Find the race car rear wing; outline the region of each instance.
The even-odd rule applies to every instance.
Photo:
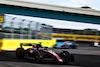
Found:
[[[41,43],[43,42],[39,42],[39,44],[35,43],[20,43],[20,47],[22,48],[22,46],[33,46],[37,45],[37,48],[42,47]]]
[[[22,46],[33,46],[37,44],[35,43],[20,43],[20,47],[22,48]]]

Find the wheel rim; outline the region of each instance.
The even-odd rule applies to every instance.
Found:
[[[35,61],[37,61],[38,63],[39,59],[39,53],[36,53],[35,56]]]

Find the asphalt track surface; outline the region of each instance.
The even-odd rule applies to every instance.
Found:
[[[25,59],[16,59],[15,54],[15,52],[6,52],[0,53],[0,67],[100,67],[100,48],[96,47],[84,46],[86,47],[78,47],[78,49],[54,49],[54,51],[59,52],[62,50],[66,50],[70,52],[72,54],[73,54],[75,58],[75,62],[69,62],[68,64],[64,64],[60,65],[52,62],[38,63],[36,63],[33,61]]]

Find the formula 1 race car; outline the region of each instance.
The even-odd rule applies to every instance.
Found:
[[[56,48],[62,48],[73,49],[77,49],[77,45],[79,44],[77,44],[73,41],[67,41],[63,42],[57,42],[55,46],[53,47]]]
[[[31,44],[25,43],[21,43],[20,46],[22,47],[18,48],[17,47],[16,53],[16,57],[19,58],[27,58],[35,61],[36,62],[50,61],[57,62],[58,63],[62,63],[60,64],[65,63],[65,64],[71,61],[73,62],[74,60],[74,56],[72,55],[67,51],[62,51],[59,53],[54,52],[51,48],[46,47],[42,47],[41,44],[40,42],[40,44],[36,44],[30,43]],[[25,47],[25,45],[28,46],[32,46],[32,48],[29,48],[25,50],[22,46],[24,45]]]

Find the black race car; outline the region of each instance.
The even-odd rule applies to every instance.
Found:
[[[26,58],[34,60],[36,62],[50,61],[53,61],[59,63],[67,63],[71,61],[73,62],[74,60],[74,56],[72,55],[67,51],[61,51],[60,53],[56,53],[50,48],[46,47],[42,47],[41,44],[40,42],[40,44],[36,44],[30,43],[31,44],[25,43],[21,43],[20,46],[22,47],[18,48],[17,47],[16,53],[16,57],[19,58]],[[24,45],[29,46],[34,46],[31,48],[29,48],[25,50],[22,45],[26,46]]]

